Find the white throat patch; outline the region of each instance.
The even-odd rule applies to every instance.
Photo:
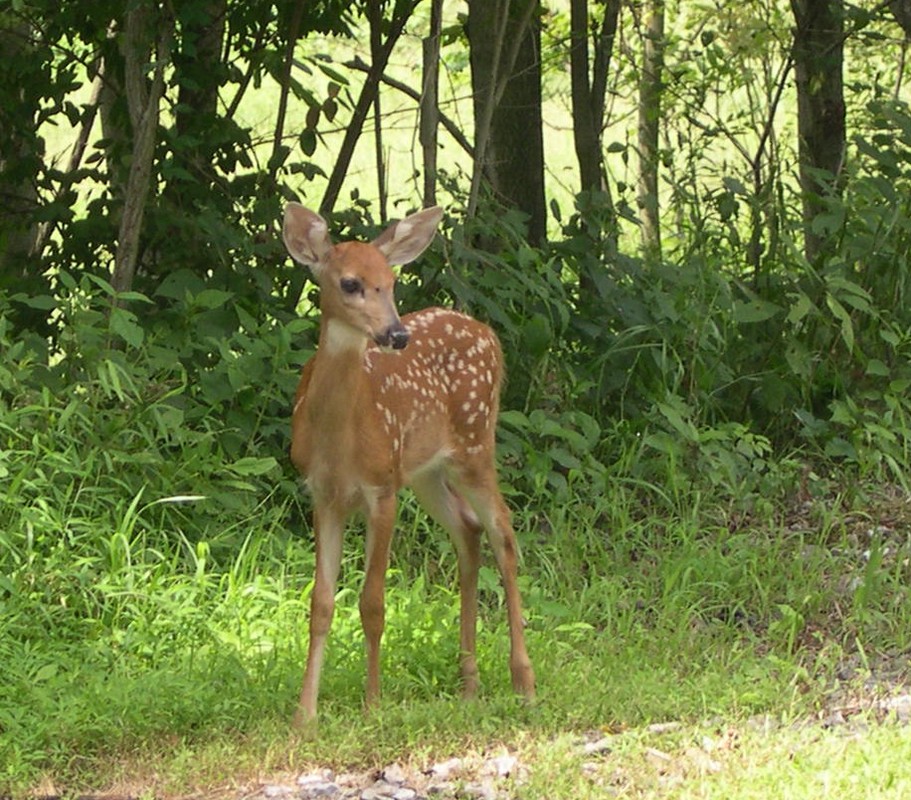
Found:
[[[368,340],[364,333],[339,320],[332,319],[328,321],[325,340],[325,345],[329,353],[337,353],[349,350],[363,353],[367,346]]]

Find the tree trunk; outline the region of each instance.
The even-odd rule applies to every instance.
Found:
[[[794,47],[795,74],[797,87],[800,178],[803,209],[805,256],[812,263],[822,259],[831,248],[826,237],[813,229],[813,222],[822,209],[824,197],[840,193],[839,177],[842,170],[846,148],[845,107],[842,76],[844,12],[842,0],[790,0],[796,23]]]
[[[269,183],[270,189],[277,185],[276,177],[280,167],[284,162],[288,149],[283,147],[284,131],[289,95],[291,88],[291,73],[294,62],[294,52],[297,45],[304,8],[306,0],[297,0],[292,12],[291,22],[287,37],[284,65],[274,130],[272,152],[268,163],[269,171]]]
[[[661,261],[660,209],[658,191],[659,159],[659,138],[660,128],[664,46],[664,21],[665,11],[664,0],[646,0],[646,19],[643,46],[643,60],[639,88],[638,131],[639,165],[638,205],[640,213],[642,247],[645,259],[650,262]]]
[[[469,213],[473,213],[482,179],[486,179],[500,201],[523,210],[529,217],[529,242],[540,245],[546,238],[546,214],[541,96],[540,29],[537,19],[538,0],[473,0],[469,4],[468,28],[475,123],[475,161]]]
[[[179,142],[191,142],[174,151],[176,165],[185,169],[207,187],[214,179],[212,161],[213,149],[211,130],[217,118],[219,91],[226,70],[221,61],[224,41],[227,0],[207,0],[198,17],[181,25],[181,49],[175,53],[173,82],[179,86],[177,106],[175,110],[175,126]]]
[[[604,14],[595,39],[595,58],[594,73],[590,75],[588,33],[589,29],[588,0],[571,0],[571,35],[570,64],[574,145],[580,169],[580,182],[582,191],[605,191],[608,187],[604,170],[601,138],[603,125],[607,78],[621,7],[620,0],[607,0],[604,7]]]
[[[385,158],[383,140],[381,94],[378,90],[373,98],[374,120],[374,143],[378,198],[378,216],[382,226],[387,223],[387,194]],[[370,31],[369,35],[370,43],[371,63],[375,63],[383,59],[382,23],[382,6],[378,3],[368,4],[367,13]]]
[[[127,11],[123,35],[125,90],[133,134],[132,158],[127,181],[111,284],[117,292],[130,291],[135,274],[144,214],[150,185],[159,116],[159,104],[164,90],[164,71],[170,61],[171,21],[162,19],[157,8],[146,4],[138,4]],[[146,64],[155,62],[154,77],[149,85],[146,81],[145,74]],[[152,34],[158,32],[157,46],[149,45]]]
[[[439,72],[440,42],[442,23],[442,0],[432,0],[429,33],[422,41],[423,69],[423,89],[420,101],[420,124],[419,135],[422,148],[424,172],[423,179],[423,202],[425,206],[436,205],[437,158],[439,114],[438,94]]]
[[[889,6],[896,21],[900,26],[905,34],[906,40],[911,38],[911,0],[890,0]]]
[[[47,287],[34,255],[34,246],[38,231],[35,215],[38,205],[37,180],[42,167],[44,143],[37,133],[36,117],[40,107],[40,94],[35,90],[43,84],[33,73],[42,71],[42,61],[34,52],[32,37],[35,33],[27,22],[6,24],[0,31],[0,96],[3,100],[0,111],[0,200],[3,209],[0,215],[0,286],[28,293],[39,293]],[[22,307],[22,327],[33,327],[32,322],[45,317],[44,313]]]

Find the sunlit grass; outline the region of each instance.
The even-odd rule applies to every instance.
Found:
[[[212,759],[226,756],[241,774],[265,757],[264,769],[311,763],[370,766],[400,760],[417,749],[429,759],[504,743],[542,749],[544,743],[592,731],[633,731],[671,719],[693,727],[721,717],[736,727],[760,713],[786,721],[800,719],[823,701],[837,665],[861,647],[870,652],[895,644],[889,610],[908,620],[902,568],[884,564],[860,608],[844,587],[870,578],[868,566],[843,529],[794,530],[758,520],[731,533],[704,515],[647,512],[616,487],[598,501],[546,507],[544,498],[531,498],[515,518],[524,553],[523,581],[530,648],[539,679],[539,698],[529,707],[514,698],[509,687],[505,623],[496,575],[488,563],[482,575],[482,619],[479,643],[483,690],[478,702],[465,705],[458,696],[457,600],[451,551],[410,502],[406,503],[389,583],[383,705],[365,718],[362,708],[363,655],[356,597],[360,584],[361,544],[356,529],[350,535],[323,686],[322,725],[318,741],[295,743],[287,725],[294,707],[306,645],[306,618],[313,559],[308,536],[290,534],[278,518],[247,520],[246,534],[232,556],[217,540],[197,542],[130,523],[136,503],[122,500],[122,528],[69,527],[67,547],[6,536],[0,647],[6,669],[0,697],[4,783],[21,791],[45,775],[67,785],[99,788],[139,751],[152,753],[164,782],[209,782]],[[34,525],[33,511],[23,508],[8,530],[23,531]],[[771,771],[769,764],[749,763],[750,770]],[[842,608],[843,619],[832,619],[832,607]]]

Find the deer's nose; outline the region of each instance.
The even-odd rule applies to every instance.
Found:
[[[390,331],[388,338],[393,349],[398,350],[404,349],[408,343],[410,336],[407,330],[404,326],[400,326],[400,327]]]
[[[391,347],[392,349],[399,350],[405,348],[408,343],[410,336],[408,331],[400,321],[396,321],[395,323],[387,328],[380,334],[374,337],[375,343],[381,347]]]

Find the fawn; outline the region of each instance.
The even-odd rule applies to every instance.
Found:
[[[514,690],[530,698],[534,693],[534,672],[525,645],[520,594],[517,585],[517,548],[509,512],[499,491],[495,463],[495,433],[504,360],[498,340],[491,328],[459,312],[434,307],[399,318],[394,297],[395,275],[391,267],[416,259],[432,241],[443,212],[437,207],[425,209],[389,226],[374,242],[331,243],[325,220],[297,203],[287,204],[282,234],[290,256],[310,269],[319,286],[321,319],[318,350],[302,371],[293,409],[291,457],[313,496],[316,546],[316,573],[311,605],[309,649],[296,723],[315,721],[320,674],[333,613],[345,523],[353,512],[362,512],[367,520],[365,578],[359,605],[367,652],[366,703],[372,706],[380,695],[379,656],[384,623],[385,579],[396,512],[396,493],[408,485],[426,510],[452,537],[459,566],[461,674],[464,695],[475,695],[479,682],[475,648],[481,530],[487,531],[505,589],[511,647],[510,666]]]

